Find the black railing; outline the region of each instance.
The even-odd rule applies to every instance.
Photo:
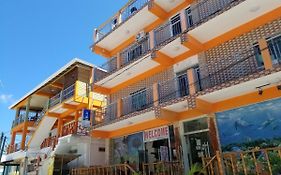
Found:
[[[150,47],[149,36],[145,35],[137,41],[123,50],[120,54],[121,59],[120,60],[120,68],[124,67],[137,60],[141,58],[150,51]],[[101,80],[114,72],[118,70],[117,63],[117,59],[118,58],[114,57],[112,58],[100,67],[102,69],[95,69],[94,80],[96,82]]]
[[[53,107],[58,104],[67,99],[74,96],[75,86],[75,84],[72,85],[63,90],[59,93],[51,98],[50,99],[49,104],[49,108]]]
[[[154,30],[155,38],[155,45],[158,46],[175,37],[182,33],[182,29],[180,15],[178,15],[174,17],[169,21],[163,25]]]
[[[159,103],[163,103],[171,100],[183,97],[189,95],[189,86],[188,79],[186,74],[179,76],[171,80],[166,81],[159,84]]]
[[[123,107],[122,111],[122,115],[127,115],[134,112],[143,110],[153,106],[153,89],[151,88],[145,88],[147,89],[143,89],[129,96],[122,99],[122,103]]]
[[[99,42],[101,40],[106,36],[112,31],[128,19],[139,11],[145,6],[148,4],[149,0],[133,0],[120,10],[120,13],[116,14],[97,29],[96,30],[96,34],[95,43]]]
[[[204,22],[210,18],[208,17],[210,17],[221,11],[227,7],[232,3],[235,1],[240,1],[238,0],[202,0],[198,2],[194,2],[188,10],[190,10],[187,14],[189,18],[187,18],[188,25],[189,24],[191,24],[191,26],[196,26],[203,22]],[[190,19],[192,19],[192,23],[189,22],[191,22]]]
[[[139,41],[136,42],[127,48],[122,51],[121,54],[121,67],[123,67],[127,65],[136,60],[137,60],[149,52],[150,50],[149,36],[145,35],[147,36],[143,36],[143,38],[140,38]]]

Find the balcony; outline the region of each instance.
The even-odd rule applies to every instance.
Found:
[[[144,37],[139,39],[139,41],[134,43],[128,47],[121,51],[121,53],[116,57],[111,58],[108,62],[101,66],[101,69],[95,69],[94,78],[96,85],[101,86],[108,88],[111,88],[136,76],[149,70],[158,65],[158,63],[154,62],[151,58],[150,49],[151,51],[150,44],[150,39],[148,35],[144,36]]]
[[[150,25],[158,19],[166,17],[166,13],[170,12],[173,9],[181,4],[186,2],[183,0],[167,1],[169,2],[158,0],[153,1],[147,0],[132,0],[127,4],[116,14],[95,30],[94,35],[94,48],[96,46],[105,50],[110,51],[112,50],[130,38],[136,35],[146,27]],[[155,14],[154,12],[154,8],[161,9],[165,15]]]
[[[47,138],[45,138],[40,147],[42,149],[50,147],[53,149],[54,149],[58,141],[58,140],[57,136],[50,136]]]
[[[21,150],[20,145],[20,143],[15,143],[17,144],[10,145],[12,144],[8,145],[7,150],[7,154],[9,154],[17,152]]]
[[[151,109],[154,105],[153,89],[151,86],[150,88],[146,88],[141,90],[110,104],[107,106],[101,111],[93,111],[94,115],[93,116],[93,126],[96,127],[102,126],[99,129],[108,130],[117,129],[129,124],[130,123],[137,123],[141,121],[151,120],[154,116],[150,114],[154,113],[155,112]],[[102,127],[106,124],[113,124],[114,126],[115,127],[110,126],[106,126]],[[133,117],[136,116],[138,117]]]
[[[26,115],[25,117],[25,114],[22,114],[20,115],[13,121],[12,128],[13,128],[23,123],[24,123]],[[35,122],[37,120],[37,116],[36,115],[30,114],[28,117],[27,121],[30,122]]]
[[[218,38],[226,33],[236,30],[242,26],[250,28],[250,25],[246,25],[251,22],[257,27],[262,24],[253,21],[259,21],[257,18],[268,15],[279,7],[281,6],[281,3],[273,0],[265,1],[251,0],[247,1],[243,0],[203,0],[198,2],[194,1],[188,8],[171,18],[171,19],[154,30],[155,45],[155,49],[172,58],[174,58],[190,51],[195,51],[196,53],[205,48],[202,46],[208,46],[208,43]],[[242,19],[238,14],[244,14]]]
[[[223,59],[208,65],[201,65],[200,68],[192,68],[174,78],[165,82],[155,84],[149,88],[143,89],[111,104],[105,109],[105,113],[101,112],[96,112],[93,120],[94,127],[100,130],[108,131],[126,126],[127,125],[134,124],[153,119],[155,114],[148,110],[155,106],[159,106],[164,109],[175,112],[182,112],[192,108],[197,104],[188,104],[195,102],[195,97],[210,102],[216,102],[256,91],[256,87],[263,85],[273,85],[279,82],[280,84],[281,71],[277,72],[281,66],[281,35],[271,37],[266,40],[268,47],[262,49],[255,47],[250,47],[235,53],[231,58]],[[263,57],[263,52],[268,51],[272,63],[271,68],[268,68]],[[271,69],[272,73],[265,73],[265,71]],[[276,67],[277,71],[273,72]]]
[[[60,114],[68,110],[67,105],[71,105],[76,106],[82,103],[85,104],[89,103],[88,102],[88,98],[89,92],[88,88],[87,83],[82,82],[80,81],[76,81],[76,83],[64,89],[59,93],[51,98],[50,98],[48,106],[48,112],[50,112]]]

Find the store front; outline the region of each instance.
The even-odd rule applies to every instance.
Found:
[[[118,164],[127,163],[135,169],[141,171],[143,167],[143,163],[169,162],[170,161],[179,160],[179,157],[177,145],[174,132],[174,126],[162,126],[164,127],[155,128],[147,130],[141,132],[126,136],[112,139],[111,141],[112,149],[112,155],[111,164]]]

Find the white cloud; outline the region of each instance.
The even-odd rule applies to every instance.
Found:
[[[14,102],[13,95],[9,94],[0,94],[0,103],[10,103]]]

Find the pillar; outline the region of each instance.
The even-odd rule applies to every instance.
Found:
[[[186,31],[188,27],[187,25],[186,12],[185,11],[187,10],[184,9],[182,10],[181,10],[180,14],[181,26],[182,32]]]
[[[58,118],[58,123],[57,132],[57,136],[58,138],[61,137],[62,132],[63,120],[62,118]]]
[[[159,84],[158,83],[154,83],[153,86],[153,98],[154,106],[158,106],[159,104]]]
[[[216,151],[220,151],[219,141],[217,128],[216,121],[215,116],[216,118],[215,114],[211,114],[210,113],[208,122],[209,128],[209,132],[211,144],[213,150]]]
[[[118,71],[121,67],[122,65],[122,57],[120,51],[119,53],[118,51],[116,61],[117,61],[117,65],[116,66]]]
[[[80,110],[77,110],[75,113],[75,119],[74,117],[75,121],[75,130],[74,128],[75,132],[76,133],[77,133],[78,127],[79,113]]]
[[[122,115],[123,107],[123,103],[121,98],[117,100],[117,118],[121,117]]]
[[[258,42],[260,49],[262,57],[264,64],[265,69],[272,69],[273,65],[272,64],[272,59],[270,55],[270,53],[268,47],[267,41],[264,39],[260,39]]]
[[[187,70],[187,74],[189,86],[189,94],[192,95],[196,93],[196,82],[194,74],[194,68],[191,68]]]
[[[149,32],[149,38],[150,50],[152,50],[155,46],[155,35],[154,30],[153,30]]]
[[[25,112],[26,110],[25,116],[24,125],[22,133],[21,148],[21,150],[24,150],[25,149],[25,145],[27,132],[27,129],[28,125],[27,127],[28,122],[29,112],[30,107],[31,97],[29,97],[26,104],[26,108]]]

